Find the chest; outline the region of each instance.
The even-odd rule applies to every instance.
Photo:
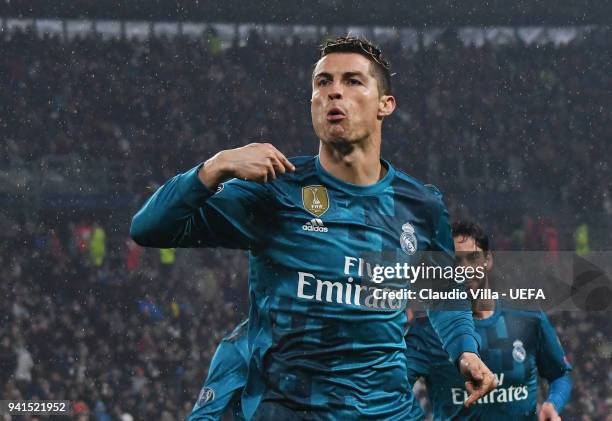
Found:
[[[321,266],[322,261],[335,271],[347,275],[347,269],[354,270],[354,274],[365,275],[376,265],[388,266],[403,263],[416,264],[421,258],[422,252],[431,248],[431,212],[422,201],[404,194],[398,194],[391,186],[376,195],[355,195],[319,184],[313,184],[285,189],[278,197],[278,202],[274,211],[273,241],[270,249],[272,253],[289,251],[295,256],[299,256],[300,265]]]
[[[483,361],[495,375],[500,387],[517,386],[523,385],[528,383],[537,376],[537,329],[529,320],[517,320],[501,315],[494,323],[483,326],[476,323],[476,331],[481,339],[481,347],[480,354]],[[460,387],[464,381],[455,368],[447,359],[445,353],[436,354],[437,363],[438,367],[444,367],[441,371],[448,381]]]
[[[505,382],[516,384],[524,383],[536,374],[538,343],[537,326],[529,319],[516,318],[503,314],[493,324],[486,326],[476,326],[476,331],[481,336],[482,346],[481,356],[490,369],[499,376],[503,373]]]

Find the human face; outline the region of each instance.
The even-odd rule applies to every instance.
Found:
[[[491,253],[486,253],[478,245],[473,237],[460,235],[454,237],[454,242],[456,258],[456,267],[473,267],[475,275],[470,279],[466,280],[465,285],[469,288],[473,290],[488,288],[488,278],[487,273],[492,264]],[[479,279],[477,269],[479,266],[486,275]]]
[[[377,81],[371,70],[372,63],[365,57],[356,53],[331,53],[322,58],[317,64],[313,73],[313,86],[311,102],[311,115],[315,132],[320,140],[324,143],[357,143],[369,138],[374,134],[380,135],[382,117],[390,114],[396,106],[393,97],[380,95]],[[391,98],[391,106],[388,98]]]

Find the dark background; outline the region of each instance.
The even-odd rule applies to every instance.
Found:
[[[317,24],[318,39],[296,36],[272,40],[252,30],[223,43],[212,26],[199,38],[158,36],[145,39],[106,39],[90,34],[68,39],[27,29],[6,29],[0,35],[0,248],[0,396],[4,399],[70,399],[77,403],[79,420],[177,419],[190,413],[217,343],[247,312],[245,254],[220,250],[178,250],[162,256],[158,250],[139,248],[128,237],[130,218],[152,192],[167,179],[190,168],[221,150],[265,139],[289,156],[316,154],[318,142],[311,128],[309,110],[310,74],[322,36],[339,35],[350,25],[412,26],[420,32],[416,50],[393,38],[381,44],[392,65],[394,91],[400,106],[383,128],[383,155],[397,167],[441,189],[453,219],[474,219],[486,226],[497,250],[545,250],[548,256],[568,249],[586,258],[594,252],[611,249],[612,42],[610,5],[605,2],[473,2],[293,2],[210,2],[1,1],[1,20],[20,17],[247,23]],[[572,312],[551,315],[574,368],[575,393],[562,419],[600,420],[611,414],[610,343],[609,312]],[[457,36],[458,27],[473,25],[533,25],[581,27],[595,25],[568,44],[512,42],[465,46]],[[424,34],[433,25],[444,29],[431,44],[424,45]],[[548,261],[536,273],[546,273]]]
[[[78,1],[62,0],[51,1],[39,0],[4,0],[0,5],[0,14],[9,16],[36,17],[99,18],[161,20],[187,20],[217,22],[262,22],[288,24],[314,24],[318,25],[343,24],[422,26],[431,25],[448,26],[495,25],[572,25],[595,24],[609,25],[612,14],[612,3],[598,0],[521,0],[515,1],[493,0],[484,1],[474,0],[441,0],[419,1],[380,0],[373,2],[365,1],[359,2],[348,0],[297,0],[289,3],[282,0],[270,0],[263,2],[196,0],[173,1],[167,0],[82,0]]]

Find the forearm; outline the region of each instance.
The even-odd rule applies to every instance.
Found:
[[[457,310],[429,310],[428,313],[431,323],[439,337],[445,350],[456,364],[462,353],[467,352],[478,354],[480,345],[477,334],[475,332],[471,312],[467,310],[463,311]]]
[[[197,175],[201,183],[207,188],[214,191],[218,185],[231,178],[234,171],[231,161],[228,161],[226,151],[221,151],[208,160],[202,165],[199,168]]]
[[[214,192],[206,188],[198,178],[197,173],[199,166],[187,172],[176,176],[167,182],[155,192],[153,196],[149,199],[133,218],[130,230],[130,236],[140,245],[150,247],[173,247],[193,245],[188,240],[195,229],[202,230],[202,226],[205,222],[199,209]]]
[[[564,375],[550,382],[549,387],[549,392],[548,396],[547,401],[552,403],[559,414],[563,409],[570,399],[572,387],[572,381],[570,372],[566,372]]]
[[[475,329],[471,307],[466,299],[453,299],[433,300],[427,304],[429,318],[434,329],[440,338],[444,349],[457,365],[461,353],[467,352],[478,354],[479,350],[479,338],[475,331]],[[456,283],[454,281],[436,280],[431,287],[442,293],[448,293],[457,292],[456,296],[460,296],[459,292],[465,291],[464,286]]]

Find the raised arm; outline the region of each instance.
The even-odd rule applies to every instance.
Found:
[[[187,172],[173,177],[155,192],[132,219],[130,235],[140,245],[150,247],[196,247],[219,246],[238,248],[251,248],[261,240],[261,229],[253,221],[260,217],[263,203],[269,202],[270,194],[264,183],[271,181],[286,171],[293,171],[294,167],[283,154],[270,144],[251,144],[244,147],[220,152],[204,163]],[[223,184],[228,178],[233,180]]]

